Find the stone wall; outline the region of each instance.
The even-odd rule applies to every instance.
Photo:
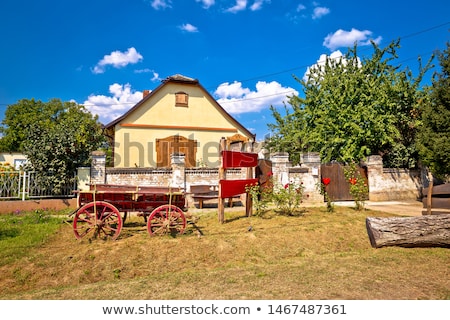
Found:
[[[180,187],[187,191],[188,204],[193,204],[189,194],[191,185],[218,185],[219,175],[218,168],[199,167],[195,168],[185,168],[184,154],[174,154],[171,158],[171,168],[104,168],[105,161],[100,158],[105,156],[97,153],[93,159],[93,164],[91,170],[91,183],[103,183],[121,185],[166,186]],[[389,169],[383,168],[381,156],[370,156],[365,163],[368,170],[369,192],[369,200],[374,201],[403,200],[416,200],[420,198],[423,178],[422,172],[402,169]],[[289,153],[275,153],[270,155],[270,161],[272,165],[273,182],[275,187],[280,187],[290,182],[303,185],[306,203],[324,203],[324,197],[320,194],[318,186],[321,178],[321,159],[317,153],[306,153],[301,156],[301,165],[293,167],[289,160]],[[246,175],[246,168],[241,169],[227,169],[227,179],[244,179]]]
[[[388,168],[383,168],[382,160],[381,156],[369,156],[366,162],[368,170],[369,194],[369,200],[374,201],[405,200],[417,200],[421,198],[421,191],[424,179],[421,171],[417,170],[398,169]]]

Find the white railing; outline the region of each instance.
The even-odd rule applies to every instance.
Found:
[[[73,191],[76,189],[76,177],[65,183],[59,188],[59,192],[55,192],[54,185],[47,183],[47,177],[37,176],[35,172],[11,171],[0,172],[0,199],[6,200],[11,199],[20,199],[22,200],[40,198],[50,198],[73,197],[75,196]]]

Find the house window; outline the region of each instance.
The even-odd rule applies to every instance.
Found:
[[[176,106],[183,107],[187,107],[188,105],[188,97],[189,97],[187,93],[183,92],[177,92],[175,95],[175,100],[176,98],[175,105]]]

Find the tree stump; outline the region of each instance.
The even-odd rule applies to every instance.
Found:
[[[366,218],[366,226],[368,234],[372,247],[377,248],[388,246],[413,247],[443,247],[450,248],[450,214],[444,214],[440,215],[436,215],[413,217],[390,217],[386,218],[372,217]]]

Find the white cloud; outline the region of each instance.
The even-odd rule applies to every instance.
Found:
[[[380,43],[382,38],[383,37],[377,37],[376,39],[371,39],[372,32],[368,30],[361,31],[354,28],[353,27],[351,31],[347,31],[340,29],[336,31],[336,32],[332,34],[328,34],[324,40],[323,45],[331,50],[335,50],[336,48],[343,47],[352,47],[355,43],[355,42],[359,45],[369,45],[371,40],[372,40],[376,43]]]
[[[344,56],[340,50],[336,50],[329,55],[323,54],[321,54],[319,58],[315,64],[307,68],[307,69],[303,77],[303,81],[307,81],[308,77],[312,70],[317,70],[323,72],[324,72],[324,67],[328,58],[337,62],[342,59],[342,63],[346,66],[347,61]],[[358,66],[361,66],[361,62],[358,56],[357,60],[358,62]]]
[[[234,13],[245,10],[247,5],[247,0],[236,0],[236,4],[225,11],[228,12]]]
[[[188,23],[186,24],[184,24],[181,26],[180,27],[181,30],[192,33],[198,32],[198,28]]]
[[[255,0],[253,4],[250,6],[250,10],[252,11],[256,11],[262,9],[263,4],[267,2],[270,3],[270,0]]]
[[[131,46],[126,52],[114,51],[110,54],[103,57],[97,64],[93,69],[92,72],[96,74],[103,73],[105,72],[105,67],[110,65],[116,68],[120,68],[125,66],[129,64],[134,64],[142,60],[143,56],[137,52],[135,48]]]
[[[306,10],[306,6],[302,4],[299,4],[296,9],[297,13],[298,12],[305,10]]]
[[[312,19],[318,19],[324,16],[329,14],[330,13],[330,9],[325,7],[315,7],[313,11]]]
[[[151,6],[156,10],[168,8],[171,8],[171,0],[152,0],[151,2]]]
[[[232,114],[239,114],[251,112],[258,112],[264,109],[268,109],[270,105],[279,106],[283,104],[283,101],[287,101],[287,95],[299,94],[296,90],[288,87],[284,87],[276,81],[269,82],[259,81],[256,85],[256,91],[253,91],[248,88],[243,88],[241,82],[236,82],[230,83],[223,83],[216,89],[215,93],[218,103],[228,112]]]
[[[121,116],[142,99],[142,92],[132,90],[130,84],[121,85],[116,83],[109,86],[109,91],[112,96],[98,95],[90,95],[86,101],[83,104],[91,113],[99,116],[99,120],[101,123],[106,124]]]
[[[162,80],[159,76],[159,73],[157,73],[153,71],[152,70],[153,74],[153,77],[151,79],[152,82],[154,82]]]
[[[148,68],[144,68],[146,69],[140,69],[134,70],[134,73],[138,74],[145,73],[152,73],[153,75],[151,79],[151,81],[156,82],[156,81],[160,81],[162,79],[159,76],[159,74],[153,70]]]
[[[196,0],[196,2],[200,2],[202,3],[204,8],[207,9],[215,4],[215,0]]]

